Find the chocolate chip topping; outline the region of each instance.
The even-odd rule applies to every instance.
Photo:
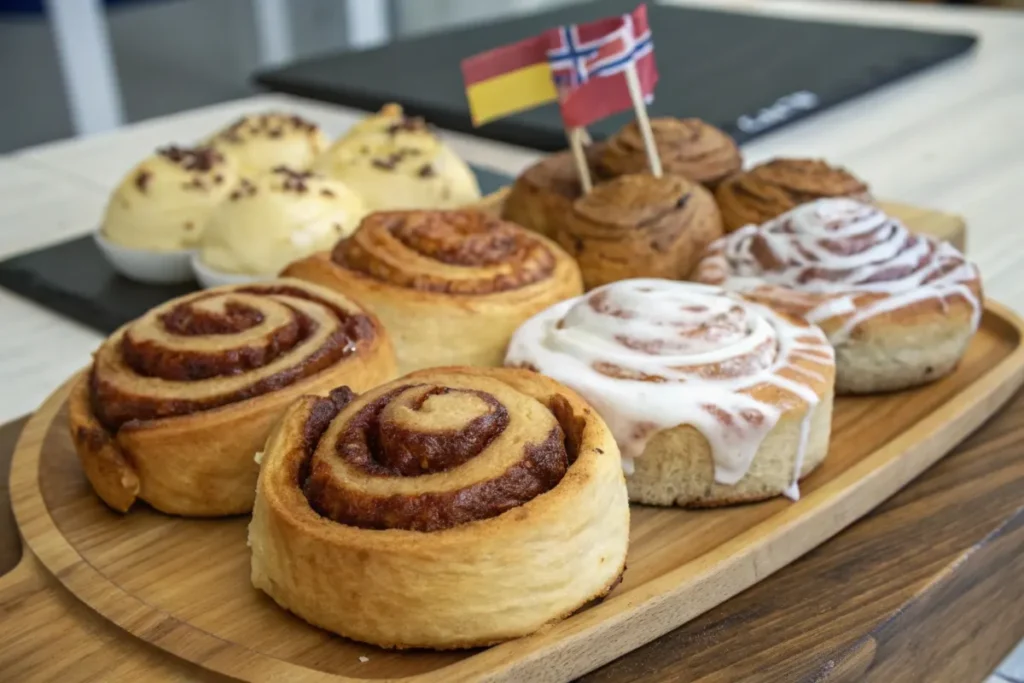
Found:
[[[135,178],[135,185],[138,190],[143,193],[146,193],[148,185],[152,177],[152,173],[146,169],[142,169],[137,174]]]
[[[403,116],[401,120],[388,126],[387,131],[389,135],[395,135],[400,132],[426,132],[429,130],[425,120],[421,117],[415,117]]]
[[[237,201],[243,198],[253,196],[257,193],[257,189],[255,185],[247,179],[242,178],[235,190],[233,190],[229,196],[229,200],[233,201]]]
[[[284,166],[277,166],[271,171],[276,175],[283,176],[282,189],[286,191],[293,191],[301,194],[307,192],[309,188],[306,181],[317,176],[312,171],[296,171]]]
[[[187,171],[200,172],[208,172],[224,162],[223,156],[212,147],[204,147],[186,148],[172,145],[157,150],[157,154],[180,166]]]
[[[422,178],[428,178],[433,177],[437,174],[434,168],[431,164],[423,164],[418,171],[418,176]]]
[[[244,143],[246,137],[267,137],[273,139],[281,138],[289,129],[308,134],[316,133],[317,125],[296,115],[288,115],[276,113],[270,113],[257,116],[246,116],[239,119],[217,135],[217,139],[236,144]]]

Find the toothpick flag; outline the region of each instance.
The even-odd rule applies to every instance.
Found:
[[[658,77],[653,55],[653,45],[645,5],[640,5],[632,13],[589,23],[562,27],[548,33],[552,43],[547,52],[553,79],[558,89],[562,118],[567,128],[583,127],[633,106],[626,72],[636,69],[642,96],[647,104],[653,101],[653,93]]]
[[[652,42],[645,5],[641,5],[630,14],[552,29],[538,36],[470,57],[461,63],[473,124],[477,125],[556,100],[560,102],[562,116],[567,128],[582,127],[632,106],[627,76],[629,70],[635,69],[643,96],[650,102],[657,79]]]
[[[547,61],[548,35],[544,34],[515,43],[500,47],[464,60],[461,67],[474,126],[553,101],[557,98],[557,91],[551,77],[551,71]]]

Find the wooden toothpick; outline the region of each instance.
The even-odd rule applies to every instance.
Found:
[[[588,194],[592,189],[593,185],[586,157],[584,146],[590,141],[590,137],[585,128],[579,127],[567,129],[567,135],[580,180],[583,194]]]
[[[660,158],[656,146],[642,91],[641,85],[635,62],[631,62],[626,67],[625,74],[630,96],[634,106],[637,123],[641,133],[651,173],[656,177],[661,177],[663,173]]]

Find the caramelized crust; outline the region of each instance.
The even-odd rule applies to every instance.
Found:
[[[718,186],[715,196],[721,210],[726,231],[733,231],[749,224],[759,225],[798,206],[821,198],[845,196],[865,200],[870,199],[868,186],[843,168],[831,166],[822,160],[781,158],[770,161],[726,179]]]
[[[367,217],[354,235],[337,243],[331,258],[338,265],[401,287],[423,291],[483,295],[522,288],[550,276],[555,266],[555,256],[548,246],[515,225],[476,211],[404,211],[375,213]],[[459,267],[457,272],[448,271],[443,266]],[[480,269],[474,272],[465,272],[470,268]]]
[[[651,120],[654,138],[665,173],[683,176],[713,189],[718,182],[741,168],[742,158],[738,147],[728,135],[719,129],[696,118],[677,119],[669,116]],[[607,141],[598,158],[597,170],[602,177],[610,178],[649,170],[645,147],[638,126],[634,120],[625,126]]]
[[[722,235],[721,219],[710,193],[701,186],[680,176],[667,175],[659,178],[643,174],[622,176],[597,186],[590,194],[575,201],[571,210],[556,231],[555,238],[579,263],[587,290],[617,280],[639,277],[685,278],[698,261],[706,246]]]

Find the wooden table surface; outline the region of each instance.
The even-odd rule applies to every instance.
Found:
[[[832,683],[852,681],[962,683],[982,680],[1024,635],[1024,485],[1024,391],[967,441],[877,510],[793,564],[686,625],[584,677],[585,681],[612,683],[640,681],[825,681]],[[146,680],[224,681],[135,640],[89,611],[52,579],[47,579],[63,613],[74,619],[75,628],[63,631],[60,640],[46,639],[51,651],[75,652],[75,657],[58,666],[63,683],[92,680],[135,682],[142,671]],[[18,632],[18,610],[44,608],[40,605],[14,603],[0,621],[0,680],[28,681],[17,670],[42,644],[43,635]],[[21,553],[7,495],[10,460],[22,420],[0,427],[0,573],[16,565]]]

